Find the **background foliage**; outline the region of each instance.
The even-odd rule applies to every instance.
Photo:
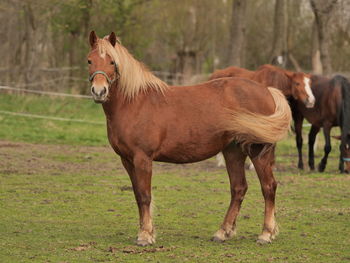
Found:
[[[3,0],[0,4],[0,35],[1,39],[0,84],[35,86],[40,89],[71,90],[82,93],[86,93],[86,83],[82,81],[86,76],[86,56],[88,49],[87,38],[91,29],[95,30],[100,37],[115,31],[127,48],[138,58],[154,70],[183,74],[189,78],[198,74],[207,74],[218,68],[230,66],[230,51],[232,39],[230,35],[235,10],[232,0],[176,0],[69,0],[65,1],[49,0]],[[293,56],[295,63],[287,62],[287,67],[307,71],[312,71],[313,30],[314,14],[309,0],[247,0],[245,15],[244,43],[241,53],[241,66],[253,69],[264,63],[270,63],[276,25],[274,18],[278,11],[274,8],[277,2],[284,2],[286,6],[284,15],[288,20],[286,28],[287,46],[284,51]],[[328,36],[330,43],[331,64],[333,72],[346,72],[350,65],[349,33],[350,19],[350,2],[343,0],[323,0],[323,2],[335,2],[334,9],[328,17]]]

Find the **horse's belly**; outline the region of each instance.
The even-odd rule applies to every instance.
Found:
[[[154,157],[154,160],[159,161],[165,162],[182,163],[188,163],[201,161],[209,158],[215,155],[219,152],[222,151],[225,146],[230,143],[231,139],[223,134],[207,134],[206,135],[204,131],[202,134],[196,134],[196,136],[184,138],[174,137],[170,136],[164,140],[161,144],[161,146]]]

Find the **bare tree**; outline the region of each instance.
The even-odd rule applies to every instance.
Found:
[[[247,0],[234,0],[232,7],[232,18],[230,36],[229,60],[229,64],[235,66],[244,66],[243,64],[245,45],[244,46],[245,41],[246,25],[246,20]]]
[[[314,22],[312,28],[312,45],[311,50],[312,54],[312,72],[315,74],[322,74],[323,70],[322,69],[322,63],[320,53],[319,41],[318,36],[318,29],[316,24],[314,20]]]
[[[275,4],[274,25],[274,33],[271,54],[271,62],[277,61],[273,64],[278,64],[281,66],[285,66],[286,62],[287,54],[287,4],[286,0],[276,0]]]
[[[322,62],[322,66],[323,74],[327,75],[331,73],[332,71],[331,61],[329,49],[330,44],[330,40],[329,23],[331,16],[333,10],[338,1],[339,0],[310,0],[310,3],[315,16],[315,24],[317,29],[321,60]]]

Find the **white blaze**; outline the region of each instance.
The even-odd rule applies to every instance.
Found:
[[[304,84],[305,90],[308,96],[306,107],[308,108],[312,108],[313,107],[315,102],[315,98],[312,92],[310,85],[310,78],[306,77],[304,77]]]

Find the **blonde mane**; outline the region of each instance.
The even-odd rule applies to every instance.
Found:
[[[108,36],[103,39],[98,39],[97,43],[97,47],[100,54],[103,58],[106,54],[109,55],[116,64],[118,68],[119,72],[119,80],[118,87],[125,97],[129,100],[131,100],[137,96],[141,92],[146,92],[150,89],[163,93],[168,86],[167,84],[152,74],[144,64],[138,61],[129,53],[125,47],[118,43],[116,43],[114,48],[109,41],[108,42]]]

